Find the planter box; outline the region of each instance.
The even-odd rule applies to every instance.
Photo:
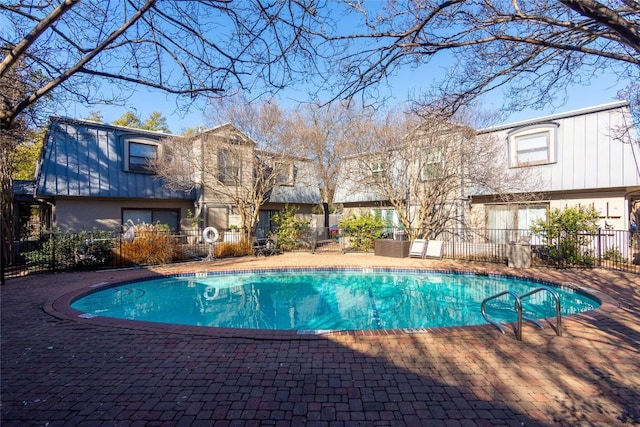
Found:
[[[411,243],[410,241],[403,241],[387,239],[382,239],[378,240],[375,240],[375,256],[383,256],[400,258],[404,258],[409,256],[409,254]]]

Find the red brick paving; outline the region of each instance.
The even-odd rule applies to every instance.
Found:
[[[547,426],[640,425],[640,277],[628,274],[598,270],[511,270],[501,266],[365,256],[290,254],[268,258],[248,258],[134,270],[49,274],[10,279],[1,288],[1,426],[290,426]],[[522,342],[489,326],[433,330],[419,333],[351,334],[312,336],[188,327],[170,327],[101,319],[78,319],[66,306],[69,293],[100,282],[115,282],[159,273],[276,266],[390,266],[485,271],[523,275],[585,286],[612,297],[602,309],[583,315],[564,318],[564,336],[558,338],[550,327],[541,331],[525,325]]]

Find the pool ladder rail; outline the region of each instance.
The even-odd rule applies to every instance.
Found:
[[[557,336],[562,336],[562,330],[561,307],[559,295],[556,291],[545,287],[540,287],[521,295],[519,295],[509,289],[486,298],[482,301],[481,308],[482,314],[485,320],[499,329],[505,335],[505,331],[500,323],[490,318],[486,313],[486,303],[491,300],[498,298],[505,295],[509,295],[513,297],[515,301],[515,308],[517,316],[516,338],[520,341],[522,341],[522,323],[523,319],[535,324],[541,329],[544,328],[542,324],[536,320],[523,316],[522,300],[534,294],[541,292],[548,292],[554,297],[556,304],[556,330]]]

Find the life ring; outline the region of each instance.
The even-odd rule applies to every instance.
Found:
[[[216,242],[219,238],[219,234],[216,228],[212,227],[208,227],[203,230],[203,231],[202,235],[203,239],[206,243],[212,243]]]
[[[214,300],[219,298],[219,289],[208,286],[205,290],[203,295],[206,300]]]

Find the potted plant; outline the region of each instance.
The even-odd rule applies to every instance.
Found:
[[[188,244],[193,244],[197,243],[199,236],[199,224],[202,220],[202,218],[195,216],[194,212],[190,209],[187,210],[187,220],[193,229],[188,232],[187,238]]]
[[[238,226],[234,224],[230,224],[232,225],[229,225],[228,229],[224,234],[224,242],[239,243],[240,241],[240,231]]]

